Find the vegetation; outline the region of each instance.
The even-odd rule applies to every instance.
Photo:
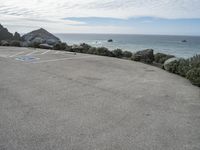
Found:
[[[165,61],[164,68],[164,69],[172,73],[174,73],[178,74],[177,68],[178,69],[179,60],[175,59],[176,60],[173,60],[169,62],[166,63]]]
[[[196,68],[194,68],[188,71],[186,75],[186,78],[190,80],[192,84],[196,85],[200,87],[200,67]]]
[[[193,56],[193,57],[189,59],[189,62],[191,66],[191,67],[195,68],[193,67],[200,67],[200,55],[197,55]]]
[[[31,46],[29,47],[40,48],[40,46],[38,45],[42,44],[38,42],[34,42],[28,46]]]
[[[20,41],[15,40],[10,42],[10,46],[14,46],[19,47],[21,46]]]
[[[148,49],[140,51],[139,51],[133,54],[132,58],[131,59],[135,61],[139,61],[144,63],[151,64],[154,62],[154,50],[152,49]]]
[[[114,57],[121,58],[123,57],[123,51],[121,49],[117,49],[112,51]]]
[[[68,45],[65,43],[58,43],[56,44],[55,44],[53,49],[58,50],[65,50]]]
[[[79,45],[83,48],[83,53],[88,53],[88,52],[91,47],[91,46],[85,43],[83,43]]]
[[[177,60],[175,60],[169,63],[165,69],[170,72],[180,75],[187,78],[188,79],[195,85],[200,86],[200,55],[197,55],[193,57],[188,59],[182,59],[184,58]]]
[[[178,63],[177,64],[177,71],[174,73],[176,73],[184,77],[185,77],[187,73],[190,69],[189,61],[186,59],[179,59]]]
[[[98,47],[100,48],[96,48],[96,54],[95,52],[96,55],[107,56],[112,57],[113,55],[113,53],[106,48],[104,47]]]
[[[154,58],[156,63],[164,64],[165,61],[176,56],[170,55],[169,55],[161,53],[158,53],[154,55]]]
[[[131,59],[133,54],[133,53],[128,51],[124,51],[123,53],[123,57],[126,58],[127,58]]]

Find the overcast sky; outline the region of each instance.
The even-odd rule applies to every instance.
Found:
[[[24,33],[42,27],[54,33],[107,33],[142,34],[171,34],[200,35],[200,0],[56,0],[0,0],[0,22],[12,32],[17,31]]]

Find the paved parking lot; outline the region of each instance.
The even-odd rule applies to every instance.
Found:
[[[189,81],[183,78],[166,72],[158,68],[131,61],[105,57],[83,54],[77,54],[66,52],[50,50],[26,48],[6,47],[0,47],[0,150],[108,150],[200,150],[200,89],[190,84]]]

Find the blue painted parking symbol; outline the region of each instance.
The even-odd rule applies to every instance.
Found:
[[[17,57],[16,60],[27,62],[32,62],[37,60],[40,59],[32,56],[19,56],[21,57]]]

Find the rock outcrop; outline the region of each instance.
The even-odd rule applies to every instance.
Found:
[[[40,44],[39,47],[45,49],[53,49],[53,46],[48,44]]]
[[[0,23],[0,41],[3,40],[12,40],[13,38],[13,34],[9,32],[7,28],[4,28]]]
[[[164,64],[164,69],[168,71],[173,72],[171,69],[171,68],[175,68],[177,64],[177,62],[178,62],[180,58],[173,57],[175,58],[171,58],[165,61]]]
[[[165,61],[171,58],[174,58],[175,56],[162,53],[157,53],[154,55],[155,63],[164,64]]]
[[[37,30],[36,30],[24,35],[23,37],[22,35],[22,39],[26,42],[30,44],[38,43],[39,44],[43,44],[54,45],[58,43],[60,43],[60,39],[55,36],[44,29],[42,28]]]
[[[135,61],[138,61],[150,64],[153,63],[154,59],[154,50],[152,49],[145,49],[147,50],[139,51],[134,54],[132,59]]]
[[[19,33],[17,32],[15,32],[13,38],[15,40],[21,41],[21,37]]]

